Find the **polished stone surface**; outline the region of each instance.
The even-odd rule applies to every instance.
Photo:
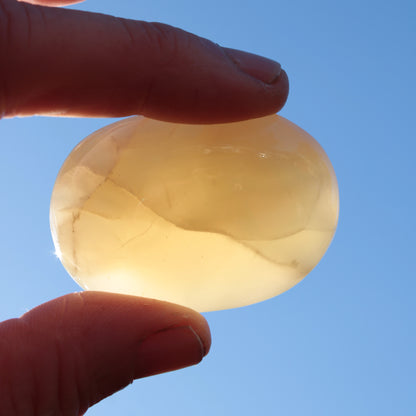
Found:
[[[53,192],[51,204],[51,227],[57,254],[72,277],[85,289],[111,291],[160,299],[185,305],[200,311],[218,310],[251,304],[274,296],[294,286],[318,263],[330,244],[337,225],[339,205],[337,181],[332,167],[324,151],[310,135],[284,118],[276,115],[243,122],[218,125],[185,125],[161,122],[140,117],[132,117],[110,125],[94,133],[79,144],[68,157],[59,173]]]

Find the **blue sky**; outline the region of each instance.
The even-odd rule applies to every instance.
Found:
[[[211,353],[199,366],[139,381],[89,411],[88,415],[240,415],[328,416],[395,415],[415,415],[416,349],[414,295],[416,287],[413,262],[415,247],[415,141],[416,7],[413,1],[388,1],[351,0],[347,2],[295,0],[258,0],[254,2],[227,0],[200,1],[196,0],[155,0],[151,2],[88,0],[76,8],[138,19],[168,23],[211,39],[221,45],[265,55],[281,62],[291,80],[291,90],[286,107],[280,113],[312,134],[328,153],[338,177],[341,201],[340,222],[334,241],[320,264],[297,286],[281,296],[249,307],[205,314],[211,326],[213,341]],[[63,119],[32,117],[0,121],[0,188],[3,194],[0,212],[2,234],[0,256],[0,320],[18,316],[39,303],[79,289],[54,256],[48,221],[50,195],[57,172],[71,149],[86,135],[115,120],[105,119]]]

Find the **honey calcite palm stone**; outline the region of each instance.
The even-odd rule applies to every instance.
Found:
[[[337,224],[339,205],[337,181],[331,164],[320,145],[306,132],[282,117],[275,115],[243,122],[215,125],[187,125],[162,122],[140,117],[132,117],[106,127],[90,135],[73,150],[60,171],[53,192],[51,204],[51,227],[57,254],[70,275],[85,289],[125,293],[164,300],[185,305],[200,311],[218,310],[252,304],[284,292],[299,282],[318,263],[330,244]]]

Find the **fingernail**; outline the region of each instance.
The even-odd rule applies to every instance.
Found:
[[[135,371],[135,378],[140,378],[184,368],[199,363],[207,353],[206,349],[201,339],[191,326],[185,326],[166,329],[150,335],[141,342],[138,349],[138,359]]]
[[[280,74],[281,70],[281,65],[277,62],[261,56],[238,50],[227,48],[223,48],[225,52],[228,56],[238,68],[247,74],[267,84],[272,84]]]

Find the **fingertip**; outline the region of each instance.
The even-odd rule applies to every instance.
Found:
[[[276,98],[276,107],[274,112],[279,112],[283,108],[287,101],[289,93],[289,79],[286,71],[282,69],[279,74],[271,84],[271,88],[273,88],[274,94]]]
[[[206,354],[205,342],[192,326],[180,326],[162,330],[152,334],[140,342],[137,349],[137,361],[135,371],[135,378],[140,378],[180,369],[200,363]]]
[[[199,338],[202,345],[203,359],[209,352],[211,347],[212,341],[211,333],[209,325],[206,319],[199,313],[190,309],[187,311],[191,311],[193,318],[194,316],[193,322],[190,326]]]
[[[272,84],[278,77],[281,71],[281,67],[280,63],[262,56],[235,49],[223,47],[224,52],[231,60],[236,67],[244,73],[266,84]]]

